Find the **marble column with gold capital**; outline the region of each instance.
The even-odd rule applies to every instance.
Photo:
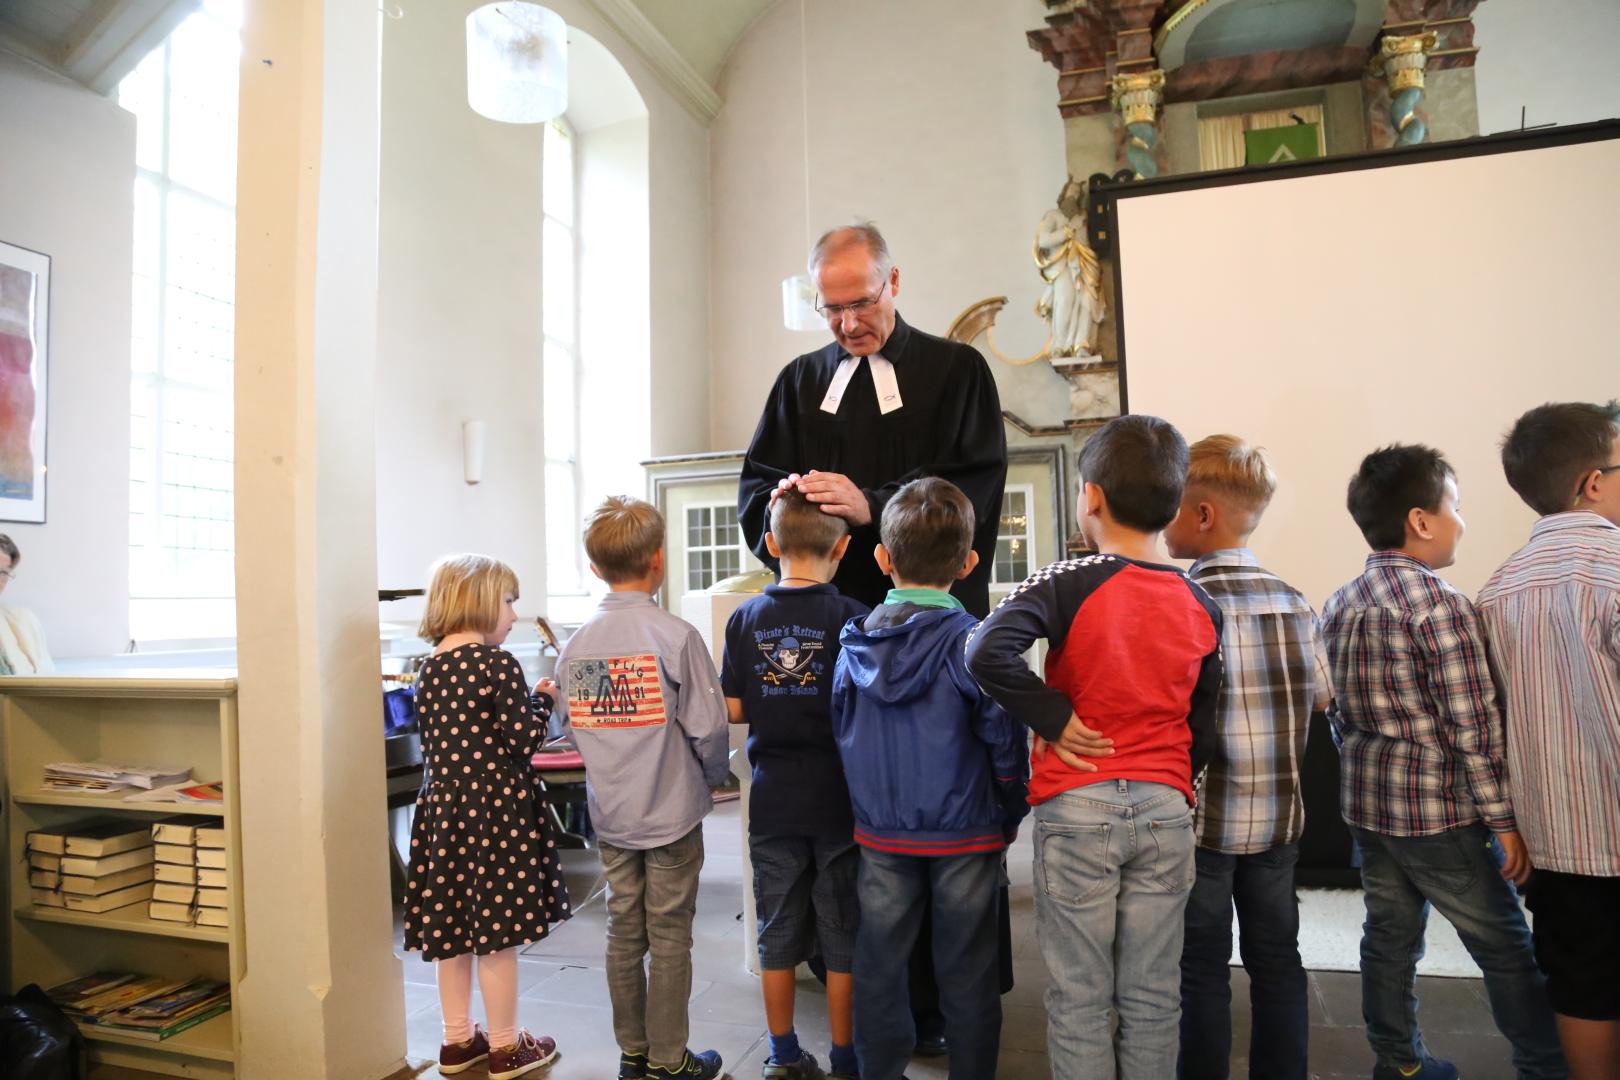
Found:
[[[1380,65],[1391,95],[1390,120],[1396,132],[1395,145],[1414,145],[1424,141],[1427,133],[1426,123],[1416,113],[1417,106],[1423,95],[1428,54],[1437,47],[1437,35],[1432,31],[1411,35],[1384,35],[1375,64]]]
[[[1158,175],[1156,148],[1158,137],[1157,123],[1165,82],[1165,71],[1158,69],[1118,74],[1112,81],[1113,103],[1122,116],[1126,128],[1125,159],[1137,179],[1150,178]]]

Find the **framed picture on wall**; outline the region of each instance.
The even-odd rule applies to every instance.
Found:
[[[46,519],[46,445],[50,256],[0,241],[0,521],[43,523]]]

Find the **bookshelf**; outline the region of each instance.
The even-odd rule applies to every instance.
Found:
[[[46,987],[92,971],[124,969],[177,977],[201,975],[228,981],[235,993],[244,970],[238,756],[235,678],[209,673],[131,670],[112,676],[0,677],[0,750],[6,803],[0,877],[6,917],[0,925],[1,978],[11,993],[31,982]],[[102,914],[33,906],[23,856],[29,831],[115,816],[142,825],[160,817],[200,814],[220,817],[225,828],[230,897],[228,929],[150,920],[145,902]],[[239,1039],[238,1013],[235,1009],[159,1042],[83,1025],[93,1061],[179,1077],[234,1078]],[[220,805],[125,803],[121,794],[52,793],[41,789],[44,765],[53,761],[98,759],[188,766],[198,781],[224,779],[226,800]]]

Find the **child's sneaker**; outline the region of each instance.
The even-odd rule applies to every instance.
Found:
[[[473,1036],[469,1040],[458,1043],[446,1043],[441,1045],[439,1060],[439,1072],[445,1076],[458,1074],[485,1060],[490,1055],[486,1034],[475,1023]]]
[[[1411,1071],[1376,1064],[1373,1076],[1375,1080],[1458,1080],[1460,1074],[1456,1067],[1450,1062],[1426,1056]]]
[[[618,1076],[618,1080],[644,1080],[648,1063],[648,1059],[646,1053],[635,1053],[621,1052]]]
[[[800,1057],[794,1062],[787,1064],[779,1064],[769,1059],[763,1067],[762,1076],[767,1080],[825,1080],[825,1075],[813,1055],[808,1052],[801,1051]]]
[[[511,1046],[491,1049],[489,1053],[489,1077],[493,1080],[509,1080],[526,1074],[550,1064],[557,1056],[557,1046],[552,1038],[544,1036],[537,1039],[525,1029],[519,1031],[517,1041]]]
[[[722,1062],[719,1054],[711,1050],[705,1051],[695,1054],[688,1049],[685,1053],[683,1060],[678,1066],[668,1067],[648,1064],[645,1074],[646,1080],[712,1080],[721,1075]]]

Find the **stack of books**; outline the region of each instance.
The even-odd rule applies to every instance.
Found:
[[[218,818],[188,817],[155,823],[151,828],[156,862],[154,869],[156,881],[149,910],[150,917],[159,920],[220,927],[228,926],[227,875],[224,827]]]
[[[45,768],[44,788],[55,791],[105,792],[133,788],[150,789],[172,785],[185,781],[190,777],[190,770],[164,767],[154,767],[102,762],[64,762],[47,764]]]
[[[148,828],[117,821],[108,821],[29,832],[27,839],[32,901],[37,905],[96,913],[110,911],[151,899],[153,888],[153,849]]]
[[[47,990],[47,996],[76,1021],[132,1037],[160,1041],[230,1010],[230,992],[227,984],[205,978],[177,979],[124,972],[102,972],[72,980]]]

